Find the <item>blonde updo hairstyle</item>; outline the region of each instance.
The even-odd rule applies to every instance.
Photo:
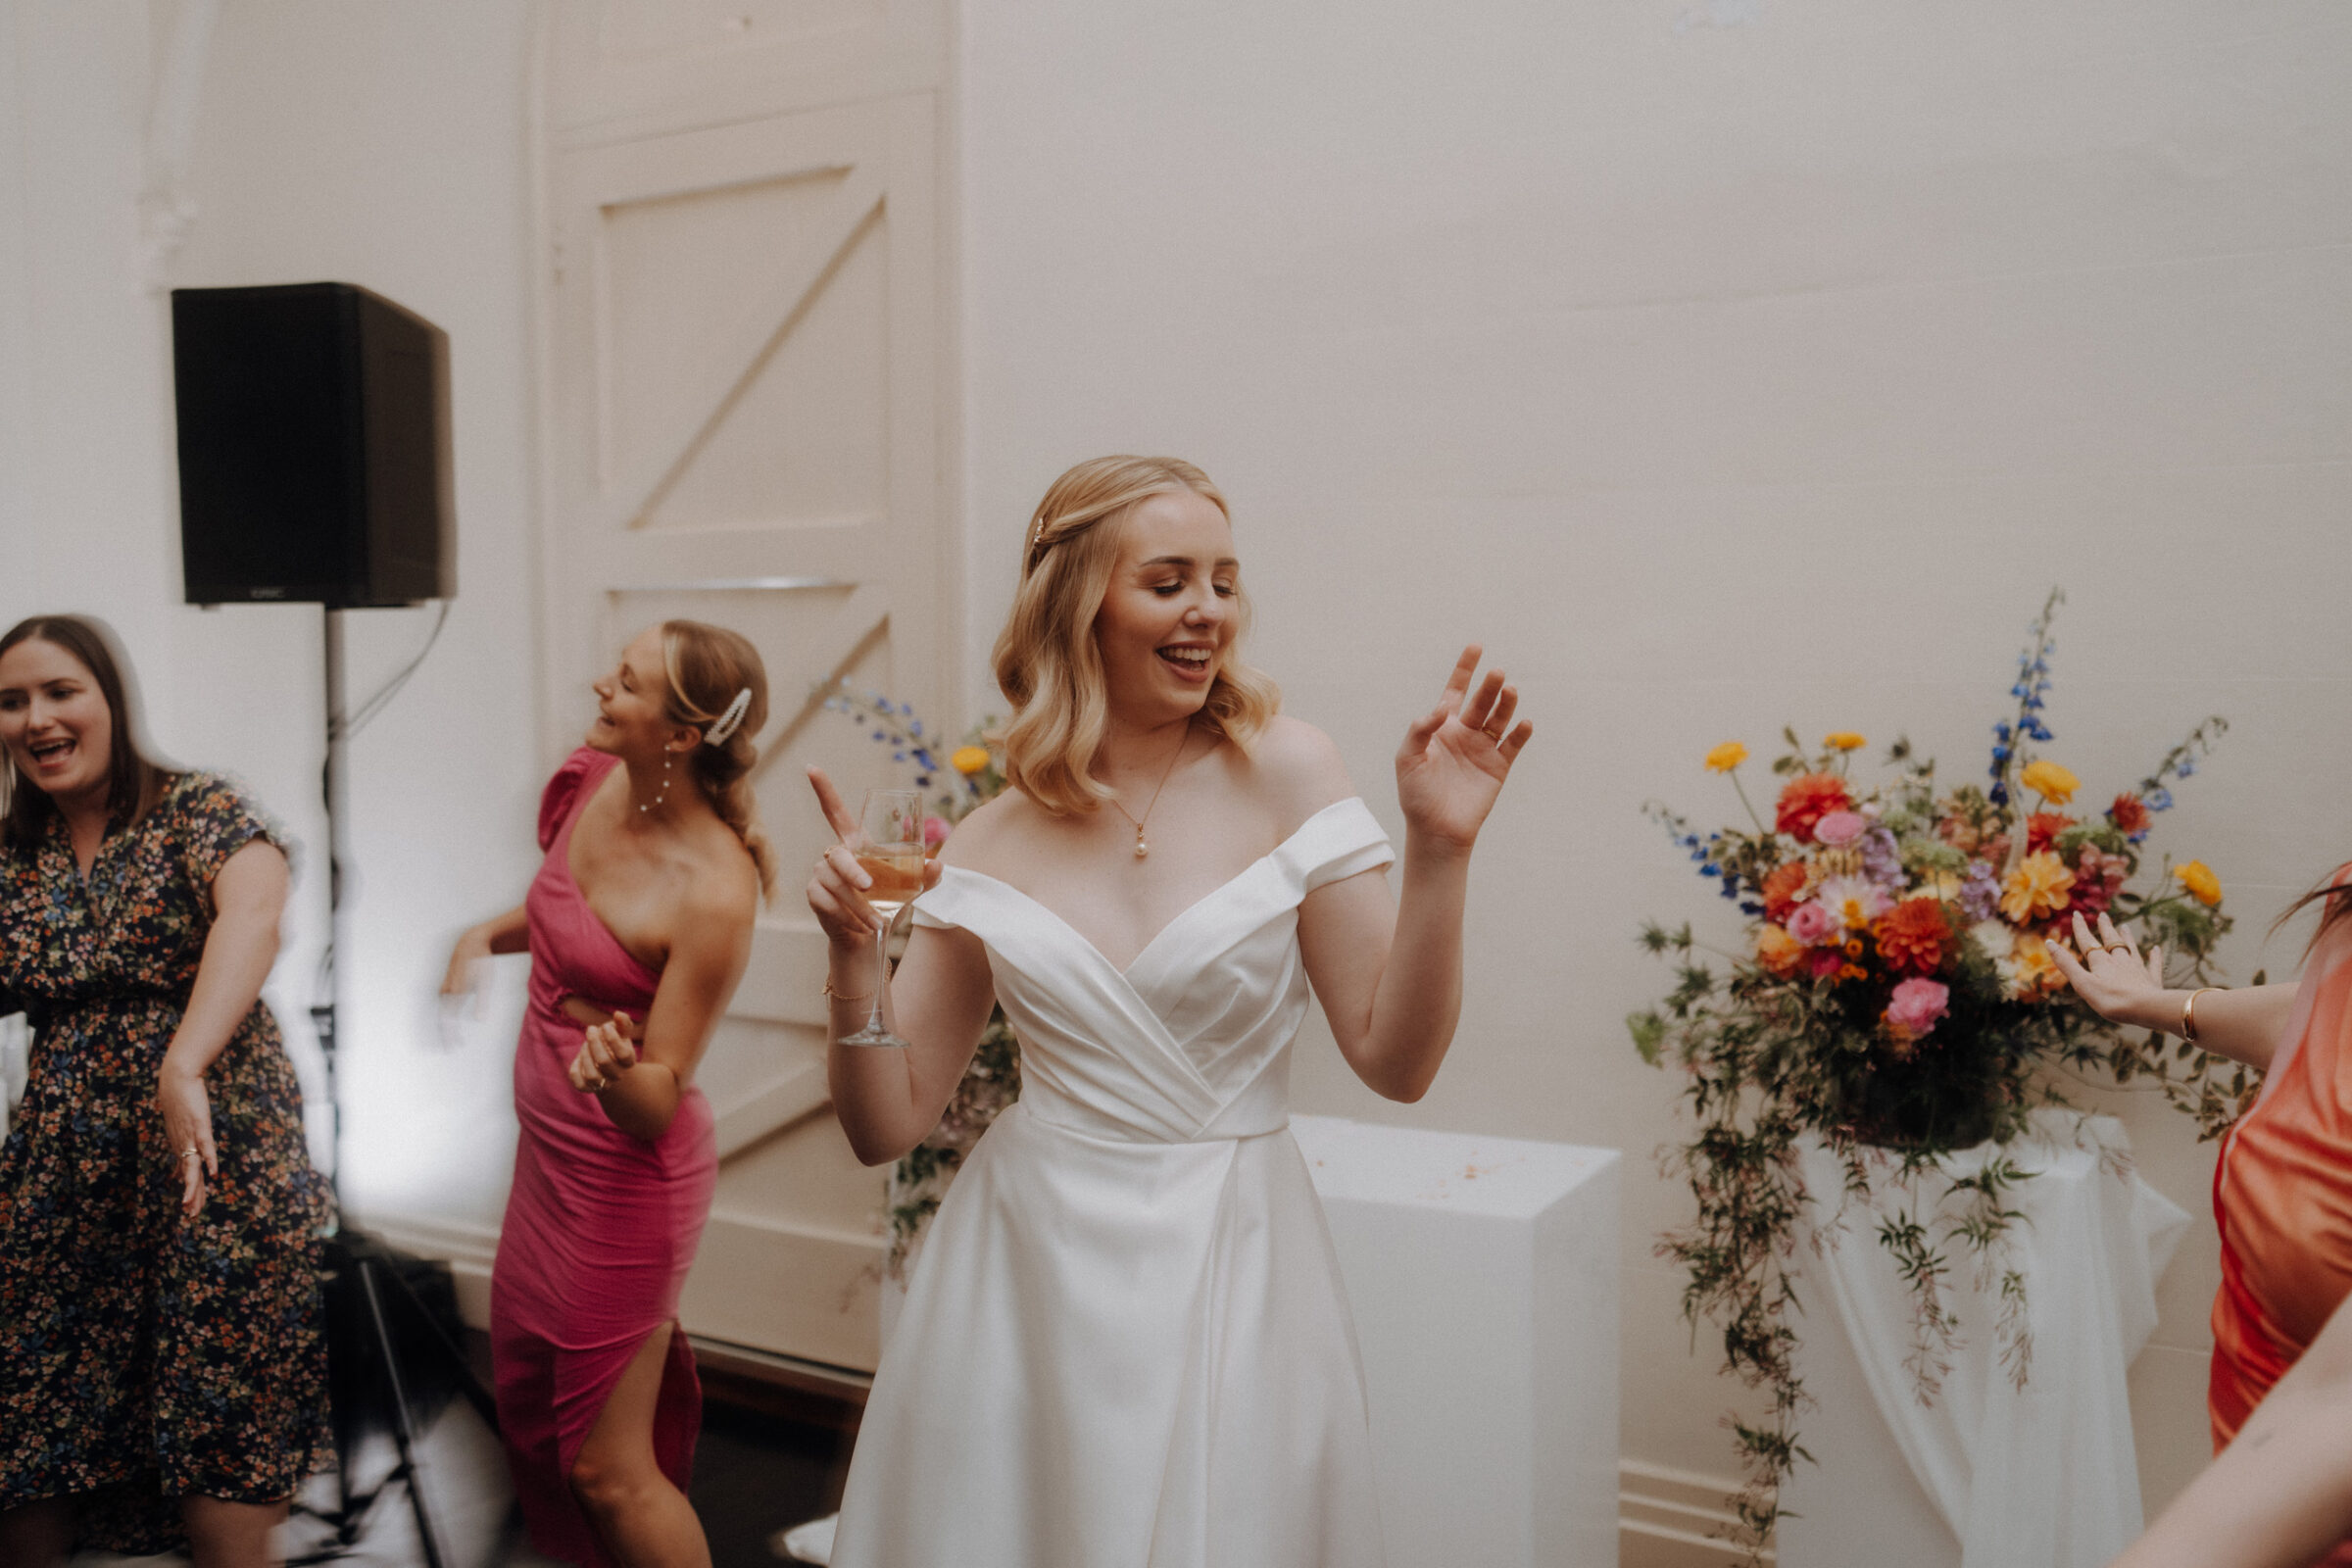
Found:
[[[670,619],[660,626],[667,693],[664,712],[674,722],[707,731],[723,717],[739,693],[749,690],[749,701],[738,724],[716,745],[705,740],[685,756],[689,776],[724,822],[738,835],[755,861],[764,898],[772,898],[779,873],[774,851],[760,821],[750,774],[760,755],[752,740],[767,718],[767,684],[761,658],[750,640],[727,628],[689,619]]]
[[[1006,780],[1054,815],[1091,812],[1114,793],[1090,775],[1107,727],[1108,692],[1094,627],[1116,564],[1127,515],[1152,496],[1190,490],[1231,514],[1223,495],[1200,468],[1183,460],[1121,455],[1083,462],[1056,478],[1037,507],[1025,533],[1022,571],[1010,615],[993,650],[997,683],[1015,711],[1003,736]],[[1236,585],[1236,625],[1197,722],[1247,750],[1280,708],[1280,690],[1269,677],[1242,662],[1238,654],[1250,620],[1249,601]]]

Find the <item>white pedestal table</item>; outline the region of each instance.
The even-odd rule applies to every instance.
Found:
[[[1613,1568],[1618,1554],[1618,1154],[1615,1151],[1296,1116],[1292,1123],[1328,1216],[1362,1350],[1390,1563],[1473,1568]]]
[[[1931,1403],[1903,1359],[1913,1344],[1914,1298],[1877,1234],[1879,1218],[1901,1202],[1922,1223],[1944,1188],[1937,1176],[1922,1175],[1914,1193],[1848,1204],[1835,1227],[1843,1168],[1817,1144],[1803,1152],[1803,1173],[1828,1233],[1819,1253],[1805,1250],[1798,1373],[1817,1405],[1798,1414],[1798,1441],[1818,1462],[1799,1465],[1784,1492],[1777,1560],[1793,1568],[2101,1568],[2143,1528],[2126,1371],[2156,1324],[2155,1286],[2187,1225],[2187,1215],[2131,1170],[2123,1129],[2113,1119],[2042,1110],[2033,1139],[1962,1152],[1943,1162],[1952,1172],[1973,1173],[2003,1152],[2031,1175],[2005,1204],[2023,1214],[2008,1233],[2025,1285],[2032,1352],[2024,1387],[2015,1386],[1996,1342],[1997,1289],[1979,1288],[1973,1252],[1962,1243],[1945,1244],[1948,1297],[1963,1337]]]

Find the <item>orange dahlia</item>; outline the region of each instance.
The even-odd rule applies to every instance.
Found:
[[[1902,901],[1873,923],[1872,932],[1883,959],[1890,969],[1931,975],[1941,965],[1952,944],[1952,933],[1942,906],[1936,899],[1921,897]]]

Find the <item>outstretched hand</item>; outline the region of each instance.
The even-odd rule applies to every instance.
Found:
[[[1439,705],[1410,725],[1396,759],[1398,798],[1408,828],[1468,849],[1474,842],[1514,762],[1534,732],[1531,720],[1513,724],[1519,695],[1497,668],[1471,685],[1484,650],[1475,644],[1466,648],[1448,679]]]
[[[2080,912],[2072,917],[2072,935],[2080,959],[2064,941],[2049,944],[2050,956],[2078,995],[2096,1012],[2109,1021],[2142,1026],[2164,989],[2162,946],[2151,948],[2143,957],[2105,912],[2099,913],[2096,937]]]

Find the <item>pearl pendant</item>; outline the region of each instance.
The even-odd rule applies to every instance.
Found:
[[[1142,831],[1139,826],[1134,854],[1135,858],[1139,859],[1147,858],[1149,849]]]

